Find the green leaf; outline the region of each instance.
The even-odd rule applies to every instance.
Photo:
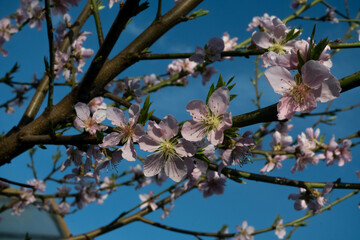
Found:
[[[326,38],[322,40],[314,47],[312,51],[313,51],[311,55],[312,55],[312,60],[318,60],[320,57],[322,53],[328,44],[329,42],[326,36]]]
[[[204,16],[208,14],[209,14],[209,10],[199,9],[201,10],[196,11],[192,13],[191,14],[188,18],[190,20],[192,20],[199,17]]]
[[[154,111],[154,110],[150,112],[149,111],[151,104],[149,95],[148,95],[145,100],[142,108],[138,119],[138,123],[145,125],[145,124],[149,119],[152,115]]]

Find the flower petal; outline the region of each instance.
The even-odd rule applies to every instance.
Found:
[[[291,90],[295,84],[295,82],[290,72],[286,69],[282,67],[276,66],[275,66],[268,69],[264,72],[265,77],[269,83],[276,93],[283,95]]]
[[[341,90],[340,84],[337,78],[330,74],[330,77],[323,83],[321,88],[321,92],[320,96],[319,96],[315,99],[320,102],[327,102],[339,97]]]
[[[75,110],[78,117],[80,119],[86,122],[90,116],[90,110],[87,104],[80,102],[78,102],[75,106]]]
[[[213,93],[210,97],[208,103],[208,105],[211,111],[217,116],[221,115],[225,113],[229,106],[230,98],[229,90],[225,87],[222,87],[213,92]]]
[[[165,172],[168,177],[177,182],[181,181],[186,174],[187,172],[187,168],[184,162],[180,158],[176,157],[172,157],[167,160],[165,164]]]
[[[164,139],[168,140],[177,135],[178,131],[178,123],[176,119],[172,115],[168,115],[164,117],[159,124],[160,130],[161,128],[162,134]]]
[[[146,159],[143,166],[143,171],[145,176],[150,177],[159,174],[164,165],[165,159],[160,155],[162,154],[150,154]]]
[[[192,116],[194,121],[202,121],[205,117],[205,116],[209,114],[209,111],[207,105],[205,104],[200,100],[193,100],[189,102],[186,107],[187,112],[189,112],[191,116]]]
[[[122,148],[122,157],[127,160],[130,161],[136,161],[137,156],[133,142],[130,138],[124,145]]]
[[[258,47],[264,49],[266,49],[272,46],[273,44],[273,39],[268,33],[262,32],[256,32],[252,37],[252,42]]]
[[[193,156],[196,152],[197,149],[196,148],[192,143],[184,139],[180,139],[178,144],[176,145],[175,150],[180,156],[185,157],[189,157]]]
[[[150,152],[154,152],[159,148],[160,144],[148,135],[143,135],[138,141],[139,145],[142,150]]]
[[[203,139],[206,135],[206,128],[202,123],[194,121],[195,120],[192,120],[185,122],[183,125],[181,132],[182,135],[186,140],[194,142],[195,141],[199,141]]]
[[[310,60],[305,63],[301,69],[303,82],[308,86],[313,89],[316,89],[320,87],[324,81],[328,79],[330,77],[330,73],[329,69],[318,61]]]
[[[112,121],[111,122],[112,124],[121,128],[124,128],[127,122],[124,113],[120,109],[113,107],[109,107],[107,110],[107,118]]]
[[[140,114],[141,109],[139,105],[137,104],[132,104],[130,108],[129,109],[128,114],[129,112],[129,121],[128,121],[131,126],[135,125],[137,121]]]
[[[113,132],[107,135],[103,138],[103,143],[102,143],[98,145],[102,148],[109,148],[114,146],[118,144],[122,138],[122,134],[115,132]]]

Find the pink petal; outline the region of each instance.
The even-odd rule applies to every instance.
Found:
[[[186,109],[188,111],[195,121],[202,121],[204,118],[204,116],[208,115],[209,111],[207,105],[205,104],[200,100],[192,100],[187,104]]]
[[[106,110],[97,110],[93,115],[92,119],[94,119],[96,123],[100,123],[105,120],[106,116]]]
[[[225,130],[231,128],[232,124],[232,116],[231,112],[227,112],[229,113],[225,113],[218,127],[218,130],[224,131]]]
[[[330,73],[329,69],[318,61],[310,60],[304,64],[301,70],[302,74],[303,82],[308,86],[313,89],[315,89],[319,88],[324,81],[330,77]]]
[[[137,104],[132,104],[130,108],[129,109],[128,114],[129,112],[129,122],[131,126],[135,125],[137,121],[140,114],[141,109],[139,105]]]
[[[165,160],[161,154],[150,154],[146,159],[143,166],[143,171],[145,176],[150,177],[159,174],[164,165],[165,161]]]
[[[322,102],[327,102],[339,97],[341,90],[340,84],[337,78],[330,74],[330,77],[323,83],[321,88],[321,92],[320,96],[316,98],[317,101]]]
[[[196,148],[192,143],[184,139],[180,139],[178,144],[176,145],[175,150],[181,157],[189,157],[193,156],[196,152],[197,149]]]
[[[177,135],[178,131],[178,123],[176,119],[171,115],[168,115],[164,117],[159,124],[159,126],[163,134],[163,138],[167,140],[171,139],[172,138]]]
[[[133,138],[134,142],[138,142],[141,136],[145,135],[146,134],[144,128],[141,124],[136,124],[132,138]]]
[[[210,97],[208,103],[210,110],[217,116],[221,115],[225,113],[229,106],[230,98],[229,90],[225,87],[222,87],[213,92],[213,93]]]
[[[176,157],[172,157],[167,160],[165,164],[165,172],[168,177],[177,182],[181,181],[186,174],[187,172],[187,168],[185,164],[180,158]]]
[[[286,69],[282,67],[276,66],[275,66],[268,69],[264,72],[265,77],[269,83],[276,93],[283,95],[291,90],[295,84],[295,82],[290,72]]]
[[[151,139],[159,144],[160,143],[165,140],[164,139],[163,134],[161,129],[157,123],[153,121],[149,121],[148,123],[147,130],[148,135]]]
[[[295,113],[296,112],[295,109],[294,101],[293,101],[292,97],[286,96],[284,96],[279,99],[279,103],[277,104],[278,118],[279,120],[290,119]]]
[[[206,135],[206,128],[202,123],[194,121],[195,120],[191,120],[184,123],[182,128],[181,133],[183,137],[184,138],[189,141],[199,141],[203,139]]]
[[[148,135],[142,135],[144,136],[140,137],[139,142],[138,140],[139,145],[142,150],[150,152],[154,152],[159,148],[160,144]]]
[[[127,122],[124,113],[119,109],[114,107],[110,107],[108,108],[107,109],[107,118],[112,121],[111,122],[112,124],[121,128],[124,128]]]
[[[210,144],[217,145],[222,143],[224,138],[224,134],[223,131],[216,129],[211,131],[210,131],[207,136],[208,140],[212,143]]]
[[[86,122],[90,116],[90,110],[87,104],[80,102],[78,102],[75,106],[75,110],[78,117],[79,118],[84,121]]]
[[[129,139],[124,145],[122,148],[122,157],[127,160],[130,161],[136,161],[137,155],[135,150],[134,145],[131,139]]]
[[[272,46],[273,44],[273,39],[268,33],[262,32],[256,32],[252,37],[252,42],[257,46],[261,48],[266,49]]]
[[[107,135],[103,138],[103,143],[99,144],[100,147],[105,148],[109,148],[114,146],[118,144],[123,137],[122,134],[115,132],[113,132]]]
[[[84,128],[85,128],[86,125],[85,125],[84,121],[80,119],[77,117],[74,121],[73,123],[75,128],[79,129]]]

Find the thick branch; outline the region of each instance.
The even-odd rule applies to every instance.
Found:
[[[18,131],[10,133],[5,137],[0,140],[0,166],[10,162],[12,159],[33,146],[33,144],[25,143],[19,141],[20,136],[31,135],[39,135],[49,133],[49,125],[58,126],[73,121],[75,114],[73,106],[80,100],[86,103],[93,98],[102,94],[105,85],[112,80],[119,74],[130,66],[138,61],[139,54],[149,47],[165,33],[177,24],[181,22],[181,19],[199,4],[203,1],[201,0],[183,0],[167,13],[153,23],[128,46],[113,59],[106,62],[94,81],[88,79],[93,83],[91,89],[83,85],[83,92],[80,94],[79,88],[75,88],[56,105],[50,110],[45,112],[35,120],[31,122]]]

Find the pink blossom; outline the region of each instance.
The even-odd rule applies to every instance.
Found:
[[[75,127],[79,129],[84,128],[86,129],[84,130],[88,132],[91,134],[96,134],[96,131],[103,131],[107,129],[107,126],[104,126],[100,124],[101,122],[105,120],[106,116],[106,111],[104,110],[98,110],[94,113],[92,117],[90,115],[90,109],[87,104],[79,102],[75,105],[75,109],[77,116],[73,123]]]
[[[135,100],[137,103],[141,103],[142,99],[140,97],[143,95],[140,84],[140,78],[130,78],[126,77],[122,80],[124,81],[118,81],[113,91],[113,93],[117,95],[122,92],[123,92],[125,97],[129,96],[133,96]]]
[[[193,61],[191,61],[187,58],[183,60],[180,59],[172,61],[171,64],[168,65],[167,69],[167,73],[168,73],[172,76],[176,75],[180,73],[186,72],[189,74],[183,77],[178,80],[179,82],[187,83],[187,77],[192,75],[195,74],[194,69],[197,65],[197,63]]]
[[[214,171],[208,171],[207,175],[207,179],[203,182],[201,182],[198,186],[198,190],[203,192],[203,197],[206,198],[211,196],[214,194],[220,195],[224,193],[224,188],[226,180],[225,176]]]
[[[267,80],[275,92],[282,95],[277,106],[279,120],[289,119],[297,112],[309,112],[316,108],[316,102],[326,102],[337,98],[340,94],[341,89],[339,81],[334,76],[330,74],[329,69],[317,61],[311,60],[304,64],[301,70],[301,75],[297,74],[294,79],[289,71],[282,67],[277,66],[267,69],[264,74]]]
[[[290,194],[288,198],[288,199],[295,200],[294,206],[295,210],[302,210],[307,208],[307,207],[311,210],[315,212],[319,210],[320,208],[324,206],[327,200],[325,197],[327,195],[331,192],[334,184],[332,182],[328,182],[324,187],[321,193],[319,191],[315,189],[307,190],[303,188],[300,188],[300,193],[298,194]]]
[[[210,81],[211,76],[216,73],[218,72],[214,67],[210,66],[208,67],[204,67],[206,68],[202,69],[201,73],[202,79],[202,85],[205,86],[208,81]]]
[[[88,105],[90,108],[91,113],[93,113],[97,111],[98,110],[106,110],[107,108],[107,107],[106,103],[102,102],[104,101],[104,98],[102,97],[96,97],[92,99],[88,104]]]
[[[2,38],[0,38],[0,54],[4,57],[8,56],[8,52],[1,46],[4,44],[5,40]]]
[[[248,31],[252,31],[254,28],[259,27],[261,29],[262,29],[270,24],[275,17],[276,19],[276,16],[270,16],[266,13],[261,17],[257,17],[259,16],[253,17],[252,22],[248,24],[247,32]]]
[[[153,74],[147,75],[142,78],[144,84],[147,85],[153,85],[158,83],[161,81],[157,80],[156,74],[155,76],[154,72]]]
[[[35,198],[33,189],[21,187],[21,192],[19,196],[20,197],[19,201],[12,206],[12,210],[11,214],[14,215],[20,216],[21,212],[23,212],[26,206],[30,204],[35,202],[36,200]]]
[[[231,51],[235,50],[235,46],[237,45],[237,42],[238,38],[237,37],[230,39],[230,35],[226,32],[225,32],[222,37],[222,39],[224,43],[224,47],[223,51]]]
[[[196,153],[196,149],[194,145],[184,139],[177,140],[178,128],[178,123],[172,115],[168,115],[158,124],[153,121],[149,121],[147,135],[140,136],[139,145],[142,150],[155,153],[148,156],[147,157],[144,163],[144,175],[149,177],[159,174],[164,167],[167,176],[177,182],[181,181],[188,171],[182,157],[191,157]]]
[[[229,90],[225,87],[221,87],[213,92],[209,99],[208,106],[204,104],[201,100],[193,100],[188,103],[186,108],[189,113],[193,116],[193,120],[185,122],[182,128],[181,133],[184,138],[189,141],[200,141],[206,136],[212,145],[217,145],[222,143],[224,138],[224,131],[232,126],[232,118],[230,112],[225,113],[229,106],[230,98]]]
[[[153,210],[151,211],[155,211],[158,207],[155,202],[156,201],[160,198],[159,197],[153,198],[154,197],[154,193],[155,192],[151,191],[147,194],[139,194],[139,197],[142,202],[144,202],[145,203],[141,204],[140,209],[143,209],[149,207]]]
[[[161,214],[161,219],[164,219],[170,215],[170,211],[174,208],[174,206],[172,203],[168,208],[162,207],[163,211],[162,216]]]
[[[328,159],[327,164],[327,166],[334,164],[335,160],[339,161],[338,162],[338,166],[343,166],[346,162],[350,162],[352,159],[351,153],[350,152],[350,148],[352,144],[351,140],[347,139],[343,139],[341,146],[339,146],[337,142],[335,140],[335,136],[333,136],[328,145],[328,147],[325,154],[327,159]]]
[[[78,2],[81,0],[52,0],[51,3],[53,7],[52,10],[53,10],[53,14],[56,15],[60,14],[61,15],[65,15],[70,9],[70,5],[74,6],[78,6]]]
[[[275,168],[276,167],[280,169],[281,167],[282,169],[282,164],[281,162],[285,160],[287,158],[286,155],[276,155],[273,157],[268,156],[267,161],[263,168],[260,171],[260,173],[269,172],[273,171]]]
[[[306,164],[318,164],[319,160],[320,159],[324,159],[326,155],[322,154],[315,155],[314,151],[317,145],[317,138],[320,134],[320,130],[318,128],[315,132],[315,136],[313,133],[313,129],[311,128],[307,128],[306,130],[306,134],[302,133],[298,135],[297,142],[298,144],[291,149],[289,147],[288,151],[290,152],[294,152],[295,154],[296,161],[295,165],[291,168],[291,172],[293,173],[296,171],[302,171],[306,166]]]
[[[339,20],[336,16],[335,10],[337,9],[333,8],[328,8],[326,9],[326,13],[325,17],[332,23],[338,23],[339,21]]]
[[[222,153],[221,157],[222,161],[219,167],[219,173],[220,173],[223,167],[235,164],[241,165],[250,153],[249,151],[250,149],[255,147],[256,144],[254,140],[250,135],[252,135],[252,131],[247,131],[240,137],[236,140],[233,140],[234,142],[229,148],[222,152]]]
[[[357,170],[356,173],[357,176],[360,180],[360,170]]]
[[[28,184],[35,187],[34,188],[34,189],[42,192],[45,192],[46,186],[42,180],[32,179],[33,180],[28,180],[27,183]]]
[[[221,60],[221,53],[224,49],[225,45],[223,40],[219,38],[215,37],[210,39],[204,49],[198,46],[196,48],[195,54],[193,55],[189,58],[190,60],[199,63],[203,63],[206,59],[206,61],[210,61],[212,62]]]
[[[234,51],[235,49],[236,44],[237,46],[237,42],[238,38],[237,37],[230,39],[230,35],[226,32],[225,32],[222,37],[222,39],[224,42],[224,47],[223,51]],[[230,57],[224,57],[224,58],[232,60],[234,58]]]
[[[283,224],[283,220],[282,218],[280,219],[276,222],[275,233],[275,234],[279,239],[283,239],[286,234],[286,232],[285,228]]]
[[[4,39],[6,41],[10,41],[11,39],[11,35],[17,32],[18,30],[15,26],[11,26],[10,19],[11,18],[6,17],[0,20],[0,39]]]
[[[108,4],[109,8],[112,8],[114,3],[121,1],[119,0],[108,0]]]
[[[137,121],[140,114],[140,106],[137,104],[132,104],[129,110],[129,120],[127,123],[124,113],[120,109],[113,107],[109,107],[106,114],[108,119],[112,121],[112,124],[116,126],[115,131],[105,136],[102,144],[98,145],[103,148],[109,148],[119,144],[120,140],[123,145],[121,148],[123,158],[129,161],[135,161],[137,157],[136,150],[135,152],[134,142],[138,142],[140,137],[145,134],[144,128],[141,124],[137,124]]]
[[[69,203],[65,201],[62,201],[58,206],[57,212],[60,214],[64,215],[68,213],[69,213],[71,207]]]
[[[130,165],[130,172],[134,173],[131,179],[137,181],[138,183],[138,184],[135,188],[135,189],[139,189],[145,186],[150,184],[152,182],[151,178],[148,178],[144,176],[141,165],[139,165],[139,164],[134,167],[131,167]]]
[[[254,236],[252,235],[255,231],[255,230],[253,226],[248,226],[248,224],[246,220],[244,220],[241,226],[239,225],[236,226],[236,228],[238,232],[234,235],[233,240],[253,240],[254,238]]]
[[[82,164],[82,159],[85,154],[84,152],[79,150],[80,149],[74,149],[74,147],[72,146],[66,149],[67,160],[61,165],[61,171],[63,171],[72,163],[76,164],[74,165],[76,166],[80,166],[81,162]]]
[[[57,195],[65,197],[66,195],[70,193],[71,190],[72,189],[64,184],[63,183],[61,187],[57,187],[57,193],[56,193]]]
[[[116,190],[115,184],[115,180],[111,178],[110,178],[107,176],[105,176],[101,185],[100,186],[101,189],[105,189],[108,194],[109,192],[109,194]]]

